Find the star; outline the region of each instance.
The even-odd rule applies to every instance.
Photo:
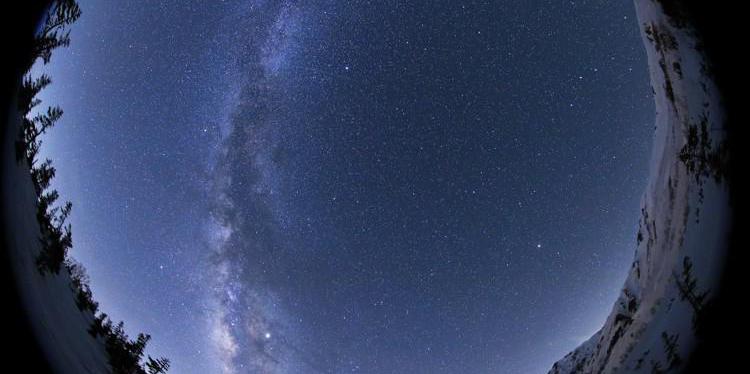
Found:
[[[450,371],[449,366],[489,370],[485,357],[500,360],[507,372],[523,372],[558,359],[558,350],[575,348],[569,342],[537,351],[505,350],[504,340],[524,347],[538,340],[559,341],[558,331],[590,331],[583,318],[557,318],[560,328],[536,331],[538,318],[555,313],[557,292],[568,310],[576,310],[582,296],[609,292],[609,282],[578,282],[591,263],[627,269],[631,262],[612,248],[591,254],[599,234],[630,238],[630,225],[579,225],[575,217],[591,205],[579,197],[587,194],[614,223],[636,217],[643,178],[630,164],[647,165],[653,100],[643,92],[649,76],[637,22],[610,22],[626,14],[633,21],[633,6],[571,9],[568,1],[551,7],[545,17],[524,17],[534,6],[502,13],[502,6],[437,4],[416,21],[410,12],[370,3],[366,11],[345,4],[303,5],[285,1],[255,6],[207,6],[204,18],[200,2],[168,11],[164,22],[152,24],[152,8],[135,6],[133,15],[113,5],[93,7],[84,14],[102,13],[149,31],[128,49],[132,34],[93,30],[84,22],[71,45],[75,60],[56,67],[75,78],[106,56],[108,46],[123,46],[128,61],[102,65],[89,84],[115,105],[100,106],[101,100],[82,91],[64,107],[71,119],[88,123],[91,116],[109,133],[122,135],[82,153],[92,134],[74,125],[59,166],[72,163],[91,180],[78,194],[99,203],[85,207],[107,222],[76,231],[82,242],[96,243],[115,237],[129,240],[92,264],[92,275],[118,272],[123,260],[144,262],[117,284],[127,300],[146,294],[176,294],[153,299],[153,324],[180,333],[159,346],[169,352],[187,352],[174,357],[175,370],[187,374],[227,371],[349,371],[361,360],[364,371],[388,372],[406,362],[426,372]],[[599,131],[601,120],[611,117],[611,103],[625,103],[622,120],[643,124],[637,129]],[[573,26],[583,30],[607,27],[608,33],[583,33],[574,41],[558,27],[567,23],[567,11],[590,12]],[[169,32],[189,19],[211,35]],[[627,181],[613,202],[606,191],[587,187]],[[134,72],[129,66],[144,68],[153,82],[138,80],[117,85]],[[100,48],[76,42],[90,34],[105,41]],[[208,325],[214,334],[179,327],[185,323]],[[182,55],[204,56],[184,65],[172,59]],[[90,196],[91,191],[110,191],[110,182],[118,183],[115,193]],[[340,334],[355,336],[367,345],[348,343]],[[555,240],[549,249],[533,237]],[[542,35],[550,49],[535,49]],[[164,54],[147,54],[145,49],[165,48]],[[603,152],[590,152],[589,144],[601,144]],[[178,66],[159,75],[156,66]],[[584,48],[599,42],[614,48]],[[457,27],[443,27],[445,15]],[[604,159],[606,173],[594,172]],[[456,345],[443,339],[457,333]],[[485,19],[484,14],[497,14],[496,22]],[[205,27],[217,19],[227,19],[214,27]],[[123,233],[122,213],[130,223]]]

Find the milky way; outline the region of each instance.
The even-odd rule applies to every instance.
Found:
[[[653,103],[643,48],[631,3],[590,1],[416,2],[321,1],[113,2],[83,0],[84,15],[73,34],[73,44],[49,65],[55,86],[44,93],[67,113],[46,144],[58,167],[57,189],[73,202],[74,254],[89,266],[95,295],[112,317],[153,335],[149,354],[170,356],[178,373],[542,373],[601,325],[618,293],[632,257],[653,127]]]
[[[215,300],[214,313],[210,316],[215,342],[226,373],[240,372],[279,373],[304,371],[297,363],[296,353],[292,348],[295,340],[294,333],[287,324],[289,316],[271,288],[269,270],[275,270],[270,262],[277,259],[275,253],[284,249],[283,234],[280,229],[283,218],[278,205],[276,196],[280,193],[277,180],[283,166],[274,158],[279,146],[284,111],[288,104],[279,80],[287,55],[293,47],[292,41],[297,14],[295,6],[285,2],[268,2],[240,8],[242,17],[230,18],[233,26],[251,32],[235,34],[233,38],[240,53],[235,68],[240,70],[242,86],[232,111],[228,135],[222,141],[223,150],[214,171],[215,175],[214,193],[217,197],[209,226],[213,234],[215,283],[213,287]]]
[[[525,167],[536,172],[518,180],[508,171],[527,162],[499,153],[566,154],[570,151],[544,139],[525,140],[547,130],[547,139],[554,139],[577,101],[590,100],[581,95],[583,74],[596,82],[600,64],[577,71],[569,85],[571,103],[559,103],[562,113],[548,107],[563,98],[565,89],[539,81],[538,109],[527,108],[518,95],[530,89],[517,78],[535,69],[538,38],[524,49],[510,33],[505,51],[480,33],[497,27],[466,24],[457,35],[448,23],[435,22],[445,16],[465,25],[471,12],[454,14],[418,7],[304,7],[285,2],[267,2],[242,6],[230,23],[230,47],[236,51],[236,80],[241,87],[231,107],[230,131],[222,143],[222,155],[215,168],[215,203],[210,224],[215,232],[215,313],[210,316],[216,343],[227,372],[314,372],[415,370],[419,372],[453,371],[472,366],[478,371],[504,363],[506,354],[516,354],[504,335],[524,334],[518,311],[548,319],[556,298],[544,295],[542,288],[517,282],[561,268],[575,239],[552,233],[539,213],[545,210],[535,196],[546,189],[527,182],[580,174],[575,167],[592,165],[575,154],[568,166],[534,162]],[[517,76],[488,91],[477,71],[493,81],[513,71]],[[551,128],[537,127],[526,110],[546,111]],[[511,66],[498,60],[524,52],[530,60]],[[447,358],[468,352],[486,354],[452,364]],[[497,123],[503,119],[521,122],[522,131]],[[546,348],[532,343],[524,349],[540,353]],[[570,203],[563,202],[548,206],[553,213]],[[525,197],[506,199],[518,188]],[[494,94],[510,102],[492,104]],[[548,190],[541,199],[554,199],[555,192]],[[534,366],[511,364],[511,371]],[[534,332],[527,342],[545,338]],[[498,207],[485,208],[494,198]],[[484,224],[492,216],[496,226]],[[575,137],[578,130],[563,130]]]

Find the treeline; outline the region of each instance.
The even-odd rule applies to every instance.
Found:
[[[38,269],[43,275],[56,274],[66,270],[70,275],[71,285],[77,307],[82,311],[89,311],[96,317],[88,331],[92,337],[103,339],[111,368],[115,374],[153,374],[166,373],[170,365],[169,359],[162,358],[143,357],[145,348],[150,339],[149,335],[141,333],[133,340],[125,334],[123,321],[115,325],[104,312],[99,311],[99,305],[93,298],[85,268],[67,255],[73,244],[71,226],[67,221],[72,209],[71,202],[58,203],[59,193],[50,187],[56,171],[49,158],[40,163],[37,157],[42,145],[42,137],[63,116],[63,110],[58,106],[51,106],[44,110],[36,111],[35,115],[30,114],[42,103],[37,95],[53,81],[46,73],[34,78],[30,76],[31,67],[40,59],[44,65],[50,62],[54,49],[70,45],[70,27],[82,14],[76,0],[53,0],[48,8],[40,28],[33,42],[32,55],[26,66],[26,75],[20,85],[17,96],[22,125],[16,144],[17,162],[25,162],[28,166],[37,198],[37,210],[36,215],[40,228],[41,251],[36,261]]]

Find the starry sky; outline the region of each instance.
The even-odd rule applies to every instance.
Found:
[[[59,173],[54,185],[73,205],[74,256],[88,267],[96,299],[114,319],[125,319],[128,332],[146,331],[154,335],[148,353],[169,356],[177,373],[540,373],[599,328],[615,299],[632,258],[641,194],[646,184],[654,111],[644,51],[631,2],[506,0],[495,2],[307,1],[127,2],[79,0],[84,14],[73,30],[71,47],[58,52],[45,68],[55,82],[41,95],[45,103],[62,105],[66,114],[45,141],[44,155],[54,159]]]

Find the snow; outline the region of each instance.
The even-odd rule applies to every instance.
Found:
[[[636,245],[634,260],[621,292],[602,328],[584,343],[553,366],[550,373],[597,372],[651,372],[653,365],[668,366],[662,335],[677,336],[677,353],[684,358],[696,341],[691,327],[693,312],[688,304],[680,299],[673,275],[681,273],[683,257],[690,256],[694,265],[694,274],[700,290],[716,289],[717,276],[725,252],[729,212],[728,195],[724,186],[707,178],[701,188],[677,156],[687,140],[687,124],[697,123],[705,113],[714,145],[723,139],[724,114],[716,86],[702,68],[704,62],[689,31],[672,26],[659,5],[651,0],[636,0],[635,5],[648,58],[657,111],[649,181],[641,203],[642,213],[640,229],[644,239]],[[69,274],[64,270],[58,275],[42,275],[37,271],[35,260],[40,251],[39,228],[35,215],[36,198],[27,166],[16,162],[14,140],[20,125],[19,113],[14,113],[5,129],[1,161],[6,174],[2,176],[2,191],[0,199],[4,221],[12,225],[7,228],[10,256],[22,299],[37,338],[56,372],[77,374],[110,372],[102,341],[93,338],[86,332],[94,317],[90,312],[81,312],[75,303]],[[648,25],[656,25],[659,31],[675,37],[676,48],[657,48],[646,32]],[[702,188],[703,200],[699,197]]]
[[[655,93],[656,117],[649,180],[641,203],[642,213],[639,228],[642,238],[636,245],[634,260],[620,294],[602,328],[587,341],[555,364],[549,373],[577,373],[650,372],[657,366],[664,370],[670,367],[664,336],[677,339],[676,353],[683,359],[671,368],[678,371],[696,341],[692,326],[693,310],[687,301],[681,300],[675,279],[682,271],[684,258],[689,257],[693,264],[693,272],[699,292],[718,288],[718,275],[726,252],[730,210],[726,186],[707,177],[699,182],[679,158],[680,151],[687,142],[688,126],[699,124],[704,115],[710,130],[711,146],[715,147],[724,140],[724,114],[717,88],[704,67],[706,63],[690,29],[675,27],[654,0],[634,0],[648,59],[652,85]]]
[[[111,372],[104,347],[103,341],[95,339],[88,334],[87,330],[94,318],[92,312],[81,312],[76,305],[69,273],[63,268],[58,275],[51,274],[43,275],[37,270],[36,259],[41,250],[39,225],[36,219],[36,196],[26,163],[16,162],[15,143],[20,127],[20,114],[13,110],[6,126],[2,126],[4,131],[1,160],[3,172],[0,202],[2,206],[3,222],[7,222],[7,241],[10,245],[7,249],[23,306],[31,323],[36,339],[47,357],[54,372],[63,374],[102,373]],[[16,104],[12,103],[10,108],[16,108]]]

